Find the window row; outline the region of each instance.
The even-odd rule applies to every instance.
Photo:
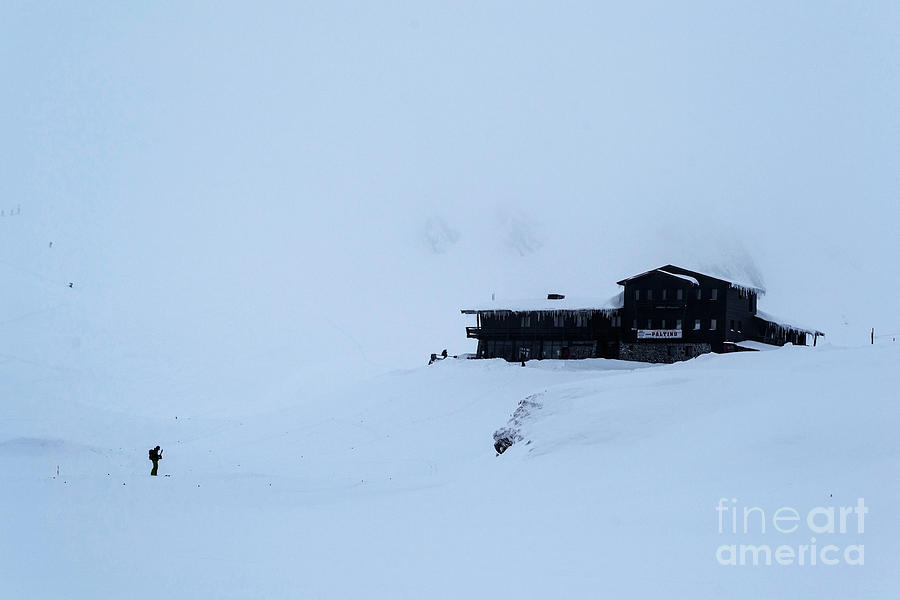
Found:
[[[682,319],[651,319],[641,320],[634,318],[632,324],[632,329],[671,329],[682,330]],[[709,320],[709,330],[717,330],[717,319],[713,318]],[[698,330],[702,329],[701,319],[694,319],[693,330]],[[742,323],[738,321],[738,327],[737,331],[742,331]],[[731,322],[731,329],[734,330],[734,319]]]
[[[636,301],[644,300],[651,301],[654,299],[654,289],[644,289],[646,290],[635,289],[634,297]],[[669,289],[663,288],[661,291],[661,300],[667,300],[671,299],[670,293]],[[675,290],[675,300],[683,300],[684,296],[684,290],[680,288]],[[710,291],[710,300],[714,301],[718,299],[718,288],[712,288]],[[702,288],[698,288],[693,292],[697,300],[703,300]]]
[[[591,358],[596,355],[597,345],[595,341],[585,342],[568,341],[514,340],[484,340],[479,345],[478,353],[480,358],[501,358],[513,361],[536,359],[568,359]]]
[[[667,329],[671,328],[681,330],[682,328],[682,319],[647,319],[645,320],[633,319],[633,329],[642,329],[638,326],[646,323],[646,329]]]

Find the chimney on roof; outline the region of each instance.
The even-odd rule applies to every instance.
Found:
[[[549,300],[561,300],[565,298],[565,295],[556,293],[548,293],[547,298]]]

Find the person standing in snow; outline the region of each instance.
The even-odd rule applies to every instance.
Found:
[[[150,475],[153,476],[157,476],[158,468],[158,463],[162,458],[162,451],[159,445],[149,451],[149,459],[152,463],[152,469]]]

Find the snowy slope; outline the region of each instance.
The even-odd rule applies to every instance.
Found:
[[[0,354],[0,598],[322,598],[337,597],[896,598],[898,594],[896,404],[900,236],[898,79],[898,4],[837,4],[813,11],[803,4],[689,6],[673,3],[377,3],[234,3],[165,5],[0,3],[3,93],[0,99]],[[765,286],[761,308],[825,331],[828,346],[702,358],[667,367],[596,361],[561,363],[443,362],[424,368],[431,352],[471,353],[460,309],[516,298],[607,298],[619,292],[613,282],[670,262]],[[871,508],[865,567],[721,567],[715,562],[717,504],[722,497],[766,507],[852,504],[863,495]],[[515,414],[521,441],[497,458],[490,444]],[[159,442],[165,449],[160,478],[150,479],[146,450]]]
[[[0,596],[33,598],[284,597],[565,597],[894,598],[897,592],[898,470],[897,347],[855,349],[807,348],[703,357],[682,364],[651,367],[615,361],[541,362],[522,367],[499,361],[442,361],[433,366],[391,373],[360,382],[301,389],[293,408],[249,410],[238,395],[226,398],[215,416],[180,416],[161,411],[152,417],[79,405],[63,395],[37,402],[5,403],[0,414],[0,468],[7,478],[0,508],[6,516],[0,553]],[[732,536],[717,534],[715,506],[721,497],[768,509],[855,504],[861,496],[871,510],[863,535],[819,535],[841,545],[865,543],[865,565],[732,567],[716,564],[715,549],[723,543],[809,543],[809,533]],[[522,441],[497,458],[491,446],[493,432],[506,424],[521,399],[531,396],[538,405],[521,423]],[[151,480],[145,452],[156,441],[165,448],[161,477]]]

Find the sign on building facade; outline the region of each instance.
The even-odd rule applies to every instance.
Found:
[[[682,338],[682,331],[679,329],[646,329],[637,331],[637,339],[678,339]]]

